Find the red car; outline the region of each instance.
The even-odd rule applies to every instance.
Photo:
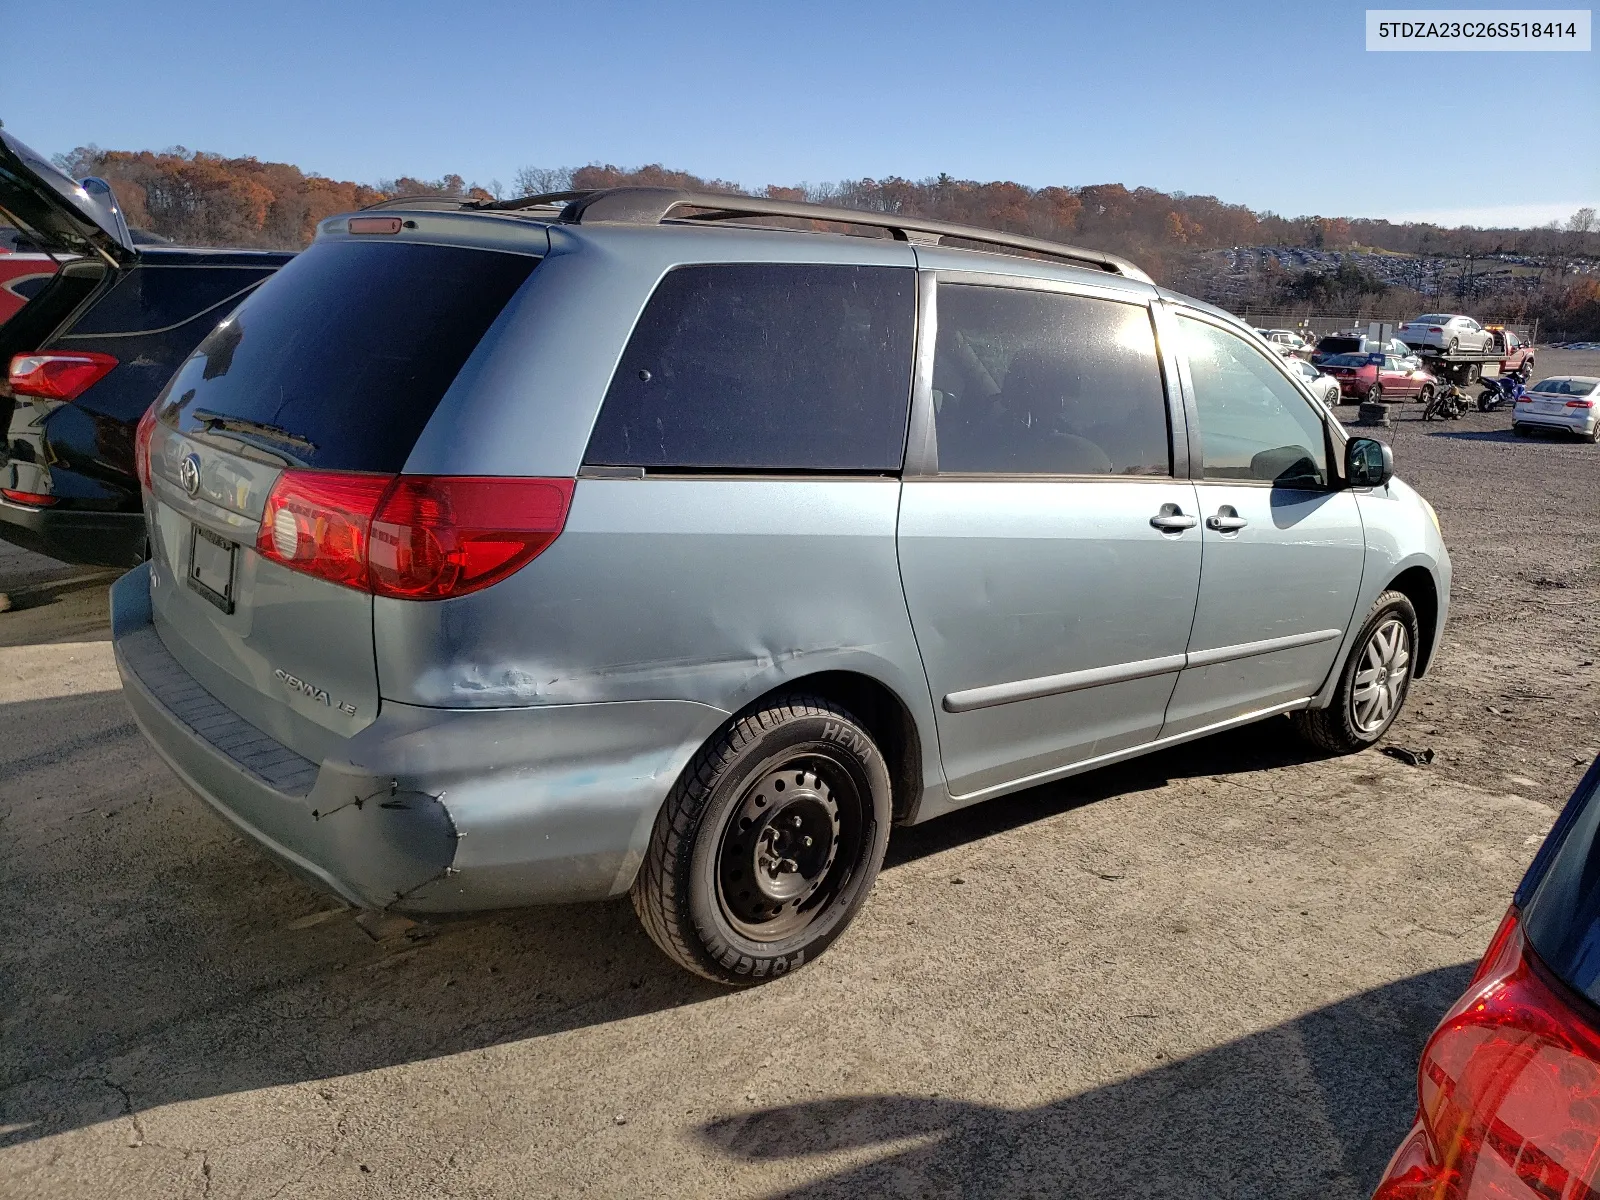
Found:
[[[56,271],[58,263],[47,254],[14,251],[0,242],[0,326],[5,323],[42,289],[45,283]]]
[[[1424,369],[1410,367],[1396,355],[1384,354],[1381,368],[1371,360],[1375,356],[1359,353],[1334,354],[1319,364],[1322,372],[1337,379],[1340,386],[1341,399],[1347,401],[1391,401],[1401,399],[1416,399],[1424,402],[1431,399],[1438,386],[1438,379]]]
[[[1418,1078],[1419,1106],[1415,1124],[1392,1158],[1373,1200],[1593,1200],[1600,1195],[1600,760],[1596,761],[1559,817],[1522,882],[1466,992],[1446,1014],[1423,1050]]]

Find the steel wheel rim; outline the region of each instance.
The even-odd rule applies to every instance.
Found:
[[[835,897],[852,872],[861,837],[861,790],[851,772],[825,754],[797,754],[765,770],[744,790],[723,829],[715,865],[715,896],[724,918],[740,936],[754,942],[771,943],[790,937],[808,925]]]
[[[1351,695],[1351,718],[1358,731],[1370,735],[1382,728],[1398,710],[1408,678],[1411,659],[1411,640],[1409,630],[1402,620],[1391,616],[1377,627],[1368,638],[1359,655]]]

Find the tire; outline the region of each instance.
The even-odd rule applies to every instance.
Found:
[[[1519,371],[1520,376],[1525,384],[1530,380],[1533,373],[1534,367],[1533,360],[1530,358],[1523,363]]]
[[[1417,400],[1426,406],[1431,404],[1434,394],[1434,388],[1430,385],[1424,385],[1418,393]]]
[[[1353,644],[1354,649],[1343,667],[1333,698],[1328,708],[1303,710],[1292,715],[1297,729],[1312,744],[1337,754],[1353,753],[1371,746],[1383,736],[1405,705],[1419,641],[1419,628],[1414,608],[1405,594],[1390,590],[1379,595]],[[1391,641],[1398,629],[1400,642]]]
[[[882,752],[862,725],[847,711],[821,697],[797,694],[777,698],[735,717],[689,762],[659,813],[630,898],[643,927],[662,952],[685,969],[726,986],[750,986],[781,976],[816,958],[845,930],[866,899],[882,863],[892,818],[891,780]]]
[[[1452,337],[1448,345],[1447,354],[1455,354],[1459,347],[1459,338],[1455,337]]]
[[[1484,391],[1477,396],[1476,404],[1478,411],[1487,413],[1494,410],[1498,404],[1499,393]]]
[[[1364,399],[1366,403],[1377,403],[1382,402],[1383,392],[1381,384],[1374,383],[1369,389]]]
[[[1590,444],[1600,444],[1600,426],[1596,426],[1598,427],[1585,435],[1579,434],[1580,438]]]

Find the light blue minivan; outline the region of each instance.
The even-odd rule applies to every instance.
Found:
[[[1161,289],[1130,263],[1093,251],[913,217],[635,187],[484,205],[404,201],[323,222],[317,238],[210,335],[143,419],[137,447],[153,556],[113,588],[114,643],[129,703],[152,742],[191,789],[278,859],[356,905],[425,913],[616,897],[628,891],[651,937],[682,966],[725,984],[751,984],[802,966],[842,932],[872,887],[892,825],[921,822],[963,806],[1285,712],[1325,750],[1355,751],[1379,739],[1438,650],[1451,572],[1434,511],[1393,473],[1387,446],[1347,434],[1259,337],[1223,312]]]

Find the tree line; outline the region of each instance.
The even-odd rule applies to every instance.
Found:
[[[91,144],[56,160],[72,176],[99,175],[112,182],[130,225],[185,243],[297,249],[309,242],[320,219],[405,194],[482,200],[631,184],[643,184],[811,201],[849,208],[929,217],[1081,244],[1131,257],[1158,279],[1215,298],[1226,298],[1204,253],[1239,247],[1302,247],[1448,258],[1514,255],[1551,265],[1546,281],[1516,303],[1568,337],[1600,337],[1600,227],[1593,209],[1579,210],[1566,224],[1528,230],[1463,228],[1317,215],[1290,218],[1205,196],[1114,184],[1032,187],[1009,181],[980,182],[941,175],[917,181],[894,176],[752,189],[656,164],[635,168],[596,164],[575,168],[522,168],[508,190],[495,180],[483,187],[454,174],[431,180],[403,176],[367,184],[332,180],[289,165],[174,148],[162,152],[105,150]],[[1264,284],[1282,302],[1381,301],[1392,287],[1343,263],[1336,270],[1270,278]],[[1397,293],[1387,299],[1402,307],[1410,298]]]

